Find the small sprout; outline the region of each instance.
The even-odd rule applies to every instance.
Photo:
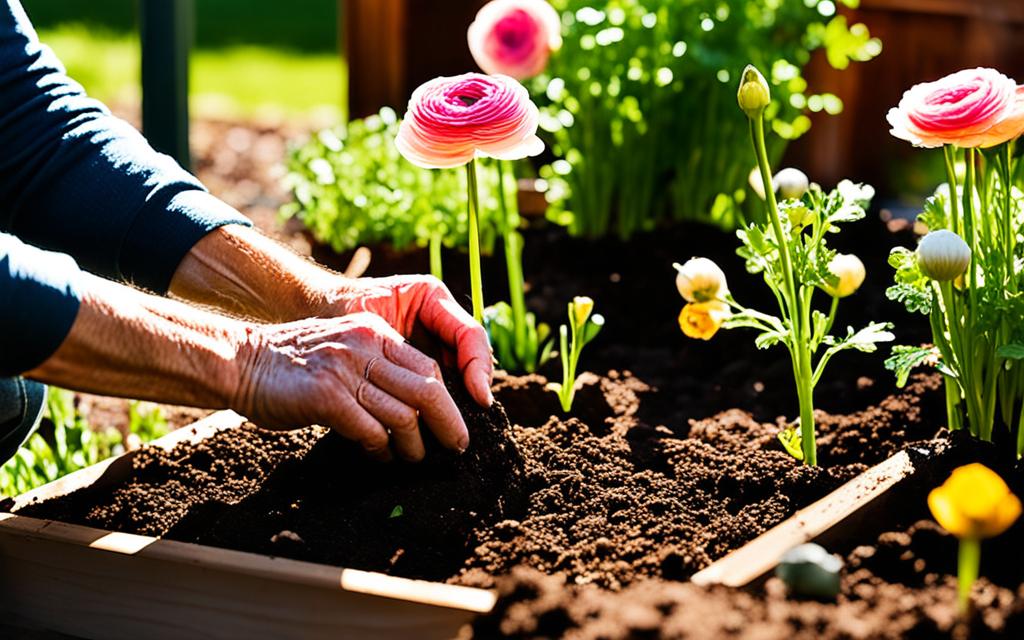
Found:
[[[829,263],[828,268],[830,273],[838,278],[836,286],[826,285],[823,289],[830,295],[837,298],[845,298],[858,290],[864,281],[866,275],[865,268],[862,262],[857,256],[850,254],[837,254]]]
[[[682,264],[676,263],[672,264],[677,271],[676,286],[681,296],[689,303],[698,303],[724,299],[729,293],[725,274],[714,262],[706,258],[695,257]]]
[[[402,505],[396,505],[392,510],[389,516],[389,520],[390,519],[398,518],[403,516],[404,512]]]
[[[781,430],[778,435],[778,439],[785,450],[794,458],[799,461],[803,461],[804,457],[802,446],[802,438],[800,429],[794,425]]]
[[[798,169],[794,168],[784,168],[775,175],[773,181],[773,186],[777,193],[785,199],[800,199],[809,190],[809,180],[806,174]]]
[[[966,271],[971,259],[971,249],[961,237],[952,231],[942,229],[928,233],[921,241],[917,250],[917,259],[920,270],[927,277],[940,282],[944,282],[954,280]]]
[[[770,89],[766,80],[759,70],[752,65],[747,65],[742,74],[741,81],[738,89],[737,98],[740,108],[751,118],[758,118],[771,103]]]
[[[942,527],[960,540],[958,571],[960,613],[967,615],[971,588],[978,575],[980,560],[980,540],[999,535],[1008,529],[1018,518],[1021,512],[1021,503],[998,474],[977,462],[956,469],[941,486],[931,491],[928,496],[928,506],[936,520]]]
[[[592,314],[595,302],[589,297],[577,296],[568,305],[569,328],[565,325],[560,325],[560,349],[559,353],[562,365],[563,379],[561,383],[550,383],[549,388],[558,394],[563,412],[569,413],[574,398],[577,366],[583,347],[595,338],[604,324],[604,318],[599,314]]]
[[[792,595],[828,600],[835,599],[840,591],[840,574],[843,564],[842,560],[836,555],[828,553],[823,547],[813,543],[808,543],[792,548],[783,555],[775,572],[777,577],[784,582]]]
[[[687,303],[680,313],[678,320],[680,328],[686,336],[696,339],[709,340],[715,335],[724,322],[732,316],[728,303],[718,300],[710,300],[705,302]]]

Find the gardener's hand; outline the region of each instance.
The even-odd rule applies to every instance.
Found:
[[[494,402],[490,389],[493,373],[492,353],[485,330],[455,300],[444,284],[434,277],[425,275],[411,275],[380,278],[338,279],[334,291],[324,294],[327,313],[343,314],[369,312],[381,317],[404,337],[409,338],[420,328],[442,340],[444,347],[454,353],[453,360],[462,374],[467,390],[479,404],[486,407]]]
[[[374,458],[390,459],[389,443],[400,457],[415,461],[424,457],[424,446],[419,429],[419,415],[444,446],[461,451],[468,447],[469,435],[460,413],[443,384],[438,364],[409,344],[391,325],[378,315],[364,312],[333,318],[304,320],[278,325],[263,325],[251,330],[245,345],[240,350],[241,373],[239,387],[231,407],[263,427],[287,429],[314,424],[325,425],[360,443]]]
[[[313,317],[329,317],[368,311],[384,319],[404,337],[409,338],[418,327],[439,338],[452,353],[452,364],[457,365],[472,396],[480,405],[488,406],[493,402],[490,386],[493,369],[491,352],[485,331],[453,298],[442,282],[430,276],[400,276],[378,279],[345,277],[322,268],[252,229],[236,225],[229,225],[210,233],[194,247],[181,263],[171,283],[171,291],[182,298],[271,323],[278,323]]]

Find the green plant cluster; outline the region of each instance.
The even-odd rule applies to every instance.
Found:
[[[929,315],[933,344],[896,346],[885,365],[897,374],[897,383],[902,386],[915,366],[931,366],[944,374],[948,425],[953,430],[965,428],[974,436],[990,442],[998,425],[1016,434],[1017,457],[1024,455],[1024,327],[1019,320],[1024,316],[1024,243],[1020,240],[1024,223],[1024,195],[1021,172],[1023,164],[1013,153],[1013,141],[985,150],[944,147],[948,180],[929,198],[917,220],[931,232],[944,230],[962,238],[969,262],[965,261],[960,274],[928,275],[921,265],[929,259],[923,247],[915,251],[900,246],[891,252],[889,261],[895,270],[895,284],[886,291],[889,298],[903,303],[910,312]]]
[[[52,432],[34,433],[13,458],[0,467],[0,496],[13,496],[29,491],[73,472],[124,452],[125,444],[119,431],[111,427],[97,428],[89,423],[75,408],[73,392],[51,387],[48,392],[44,417],[52,426]],[[133,401],[129,406],[129,432],[141,442],[149,442],[166,434],[169,430],[165,419],[159,407]]]
[[[541,177],[549,182],[549,217],[579,235],[597,237],[614,233],[623,238],[654,227],[662,218],[701,220],[733,229],[745,220],[744,206],[757,216],[757,202],[749,204],[745,185],[752,166],[743,148],[748,128],[734,117],[735,87],[741,70],[749,62],[768,70],[774,99],[767,113],[776,136],[769,149],[771,160],[778,160],[787,142],[805,133],[811,124],[806,111],[840,113],[843,104],[835,94],[811,94],[802,72],[813,50],[824,49],[831,66],[841,69],[879,54],[881,46],[863,24],[849,25],[832,0],[551,0],[563,17],[564,47],[553,56],[546,72],[533,82],[534,94],[543,107],[541,127],[548,132],[557,159],[541,169]],[[836,0],[854,7],[858,0]]]
[[[403,158],[394,144],[400,121],[394,110],[385,107],[376,115],[350,122],[345,127],[320,131],[306,143],[289,150],[285,183],[295,200],[281,208],[284,218],[297,217],[310,229],[316,239],[341,252],[362,245],[389,244],[397,249],[431,245],[462,249],[468,246],[467,180],[465,171],[459,169],[429,170],[416,167]],[[495,163],[478,163],[477,177],[481,187],[480,218],[481,245],[484,253],[491,252],[501,224],[497,194],[499,182]]]

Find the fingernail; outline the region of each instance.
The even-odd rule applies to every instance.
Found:
[[[457,450],[460,455],[464,453],[468,449],[469,443],[469,439],[468,434],[463,436],[460,440],[457,445]]]

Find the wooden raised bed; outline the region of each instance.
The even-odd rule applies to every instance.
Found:
[[[5,503],[0,510],[0,619],[9,624],[91,638],[135,640],[197,638],[450,638],[475,615],[492,609],[496,596],[492,591],[428,582],[123,533],[112,533],[92,528],[20,516],[10,513],[27,504],[63,495],[86,486],[116,483],[124,477],[132,452],[82,470]],[[238,427],[245,419],[231,412],[220,412],[190,427],[175,432],[151,444],[169,450],[180,442],[201,440],[218,431]]]

